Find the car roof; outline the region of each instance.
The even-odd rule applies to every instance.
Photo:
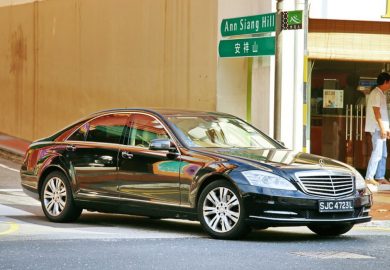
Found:
[[[115,108],[117,109],[112,109],[100,111],[93,114],[93,115],[97,115],[106,113],[125,112],[147,112],[157,114],[163,116],[184,116],[205,115],[226,116],[232,116],[226,113],[214,112],[203,111],[191,110],[178,109],[164,108]]]

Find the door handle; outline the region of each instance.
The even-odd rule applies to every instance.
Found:
[[[111,156],[101,156],[96,162],[96,163],[100,163],[99,162],[106,165],[112,165],[113,163],[113,157]]]
[[[361,111],[360,120],[361,123],[360,128],[360,141],[363,141],[363,117],[364,105],[362,104],[363,105],[359,105],[361,106],[361,109],[360,113]]]
[[[133,158],[134,155],[126,151],[122,151],[121,156],[123,157],[121,158],[129,159]]]
[[[360,113],[360,105],[355,105],[356,111],[356,127],[355,136],[355,140],[358,141],[360,137],[360,130],[359,126],[360,122],[359,120],[360,116],[359,111]]]
[[[349,130],[350,134],[349,140],[351,140],[352,142],[353,136],[353,106],[351,103],[350,108],[350,126]]]
[[[345,114],[346,120],[346,131],[345,133],[346,141],[351,140],[352,142],[353,136],[353,106],[352,104],[348,104],[347,106],[346,104],[346,116]]]
[[[68,145],[67,147],[66,145],[66,150],[68,151],[72,151],[72,152],[76,150],[77,149],[76,146],[72,145]]]
[[[348,110],[349,106],[347,104],[346,106],[345,121],[345,139],[347,142],[348,138]]]

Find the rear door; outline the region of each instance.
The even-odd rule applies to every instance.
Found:
[[[117,190],[117,174],[118,154],[125,127],[129,116],[128,114],[113,113],[97,117],[86,123],[68,138],[67,142],[65,155],[70,164],[69,166],[76,182],[77,194],[81,196],[86,196],[92,199],[105,199],[109,200],[114,199],[118,200],[119,196]]]

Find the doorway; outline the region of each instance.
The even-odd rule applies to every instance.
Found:
[[[365,111],[366,97],[376,85],[376,78],[379,73],[386,70],[388,65],[384,63],[372,62],[362,62],[323,60],[312,60],[312,66],[310,92],[310,145],[311,153],[320,155],[336,159],[351,165],[363,173],[366,169],[371,152],[371,138],[369,134],[364,132],[365,122]],[[388,103],[390,106],[390,100],[388,95]]]

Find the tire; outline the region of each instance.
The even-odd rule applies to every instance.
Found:
[[[245,222],[245,208],[244,210],[242,199],[239,193],[233,185],[226,181],[222,180],[217,180],[217,181],[210,183],[202,192],[199,198],[198,205],[198,217],[203,228],[211,237],[218,239],[237,239],[242,237],[250,231],[250,227]]]
[[[56,171],[50,173],[45,179],[42,186],[40,197],[41,204],[43,211],[45,215],[50,221],[55,222],[70,222],[74,221],[81,215],[82,209],[76,206],[74,202],[71,187],[69,182],[66,176],[62,172]]]
[[[309,225],[308,228],[313,232],[319,235],[324,236],[338,236],[346,233],[352,229],[354,225],[352,224],[335,224],[333,225]]]

